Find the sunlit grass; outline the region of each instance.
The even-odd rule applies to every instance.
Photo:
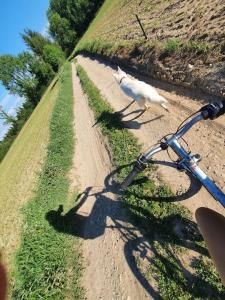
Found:
[[[16,249],[20,240],[20,234],[22,219],[21,209],[31,197],[36,180],[46,154],[46,149],[49,139],[49,125],[53,107],[58,93],[58,83],[54,80],[44,95],[29,119],[26,123],[3,160],[0,165],[0,218],[1,222],[0,231],[0,251],[3,255],[3,259],[7,266],[9,272],[11,268],[11,255]]]
[[[45,160],[37,183],[37,187],[32,198],[24,208],[24,224],[22,232],[21,245],[19,250],[16,255],[16,267],[14,271],[14,280],[12,290],[12,299],[65,299],[69,294],[72,300],[81,298],[81,290],[79,287],[80,265],[79,254],[80,256],[78,239],[75,236],[68,234],[68,225],[62,215],[64,209],[68,209],[77,200],[70,196],[70,182],[68,176],[68,172],[72,166],[72,158],[74,151],[73,110],[73,100],[72,89],[71,68],[70,64],[66,64],[63,69],[59,81],[59,93],[53,111],[50,123],[50,138],[47,150],[47,155]]]

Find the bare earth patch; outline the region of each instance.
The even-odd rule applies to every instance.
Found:
[[[81,190],[80,201],[80,207],[75,216],[80,220],[81,227],[79,235],[83,240],[83,253],[85,264],[84,276],[82,282],[86,292],[87,299],[147,299],[157,297],[157,292],[153,285],[150,284],[140,272],[136,262],[137,258],[142,261],[147,258],[147,253],[141,258],[141,245],[145,245],[144,249],[148,248],[150,253],[150,247],[141,234],[132,224],[120,202],[117,201],[115,184],[112,178],[112,166],[106,144],[97,127],[93,126],[95,122],[92,111],[90,111],[86,97],[83,93],[75,69],[73,64],[73,83],[75,103],[75,115],[76,151],[74,159],[74,163],[75,169],[73,173],[75,185],[79,185]]]

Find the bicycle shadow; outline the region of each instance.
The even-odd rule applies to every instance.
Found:
[[[143,199],[147,201],[154,201],[173,202],[177,202],[186,200],[192,197],[200,191],[202,187],[202,184],[194,177],[190,174],[190,173],[186,172],[185,173],[188,178],[189,182],[189,186],[186,190],[186,191],[174,195],[171,193],[168,195],[164,195],[159,191],[155,193],[156,194],[150,196],[146,195],[143,195]],[[159,160],[154,160],[153,163],[155,165],[160,165],[169,167],[177,170],[177,165],[175,162],[171,162]],[[132,184],[143,184],[149,180],[148,178],[143,176],[141,179],[135,179]],[[133,190],[132,193],[135,196],[137,196]]]
[[[85,239],[94,239],[104,234],[106,228],[113,228],[119,231],[124,241],[124,254],[127,262],[131,270],[137,279],[147,292],[151,296],[155,299],[163,299],[154,284],[150,283],[146,276],[140,268],[137,258],[138,257],[146,261],[148,265],[161,272],[163,263],[163,272],[164,276],[172,276],[177,285],[182,283],[179,281],[180,276],[175,276],[177,272],[183,272],[188,283],[182,288],[189,291],[193,296],[198,297],[198,289],[193,288],[192,282],[196,279],[196,275],[191,273],[171,250],[171,245],[177,246],[193,250],[198,255],[208,255],[207,250],[200,243],[202,239],[196,224],[185,217],[172,213],[168,216],[158,218],[142,205],[142,195],[139,195],[140,201],[140,205],[135,205],[113,200],[111,196],[121,197],[126,198],[126,193],[121,193],[118,188],[118,183],[112,178],[129,165],[126,165],[119,168],[110,173],[105,179],[103,187],[97,192],[95,187],[88,187],[78,196],[79,202],[66,213],[63,215],[63,207],[61,204],[58,209],[49,211],[46,215],[46,219],[53,228],[59,232],[79,237]],[[95,197],[95,202],[90,214],[87,216],[81,215],[78,211],[90,197]],[[205,287],[206,291],[216,292],[210,284],[201,279],[201,284]],[[168,260],[168,256],[163,254],[166,251],[167,255],[170,250],[172,259]],[[107,218],[110,218],[112,225],[107,225]],[[127,210],[129,210],[132,218],[128,217]],[[131,226],[124,226],[128,222]],[[134,214],[135,210],[139,214]],[[140,231],[140,236],[136,233]],[[139,228],[140,224],[143,229]],[[156,244],[160,245],[160,248]]]

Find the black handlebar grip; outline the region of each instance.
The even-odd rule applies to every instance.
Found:
[[[213,102],[201,108],[200,111],[201,111],[204,118],[205,119],[210,119],[212,120],[217,118],[225,113],[225,100],[223,101],[219,101]]]
[[[218,113],[218,117],[224,114],[225,114],[225,100],[221,101],[221,102],[223,106],[220,110],[219,115]]]
[[[124,180],[121,185],[120,188],[122,189],[126,189],[132,182],[139,172],[145,171],[144,170],[148,165],[148,161],[145,155],[141,155],[135,163],[133,169]]]
[[[126,189],[132,182],[137,175],[140,171],[138,168],[134,167],[133,169],[126,178],[125,178],[120,187],[122,190]]]

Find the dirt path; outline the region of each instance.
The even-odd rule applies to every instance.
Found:
[[[93,127],[94,121],[93,115],[88,106],[87,100],[83,93],[75,70],[75,66],[72,64],[73,80],[73,84],[75,103],[75,112],[76,151],[74,161],[75,169],[73,173],[74,183],[78,185],[82,192],[80,199],[81,206],[77,212],[77,217],[84,226],[81,228],[80,237],[83,238],[83,253],[85,265],[84,278],[83,276],[82,283],[86,291],[87,299],[118,299],[123,300],[157,298],[157,293],[149,284],[139,272],[135,262],[135,257],[138,251],[137,240],[143,244],[144,242],[149,247],[140,234],[130,222],[124,210],[116,199],[114,192],[114,185],[110,175],[111,171],[111,165],[110,156],[103,139],[97,128],[97,126]],[[136,254],[134,255],[134,246]]]
[[[103,95],[109,102],[116,111],[121,111],[124,124],[130,129],[143,145],[143,150],[155,143],[162,137],[168,133],[175,132],[178,126],[183,120],[202,106],[202,101],[195,101],[187,96],[179,96],[175,91],[169,92],[159,88],[158,91],[170,101],[170,113],[165,112],[162,108],[155,105],[152,105],[149,111],[145,112],[142,116],[138,117],[140,113],[139,108],[136,103],[131,104],[127,109],[125,109],[131,102],[129,98],[123,94],[118,85],[114,80],[112,74],[115,70],[115,66],[108,65],[103,62],[96,59],[91,59],[86,57],[78,56],[78,61],[85,69],[91,79],[101,91]],[[225,116],[213,122],[209,121],[202,122],[198,124],[186,135],[186,139],[193,153],[200,153],[203,159],[200,165],[207,173],[220,187],[225,193],[225,151],[224,142]],[[204,188],[200,188],[196,182],[190,182],[189,178],[183,173],[179,173],[176,169],[160,166],[159,172],[165,182],[167,181],[177,195],[175,201],[180,201],[192,211],[193,215],[197,207],[204,206],[209,207],[224,214],[224,210],[208,193]],[[164,152],[157,156],[158,159],[169,161],[167,154]],[[160,82],[157,82],[157,86],[160,86]]]

